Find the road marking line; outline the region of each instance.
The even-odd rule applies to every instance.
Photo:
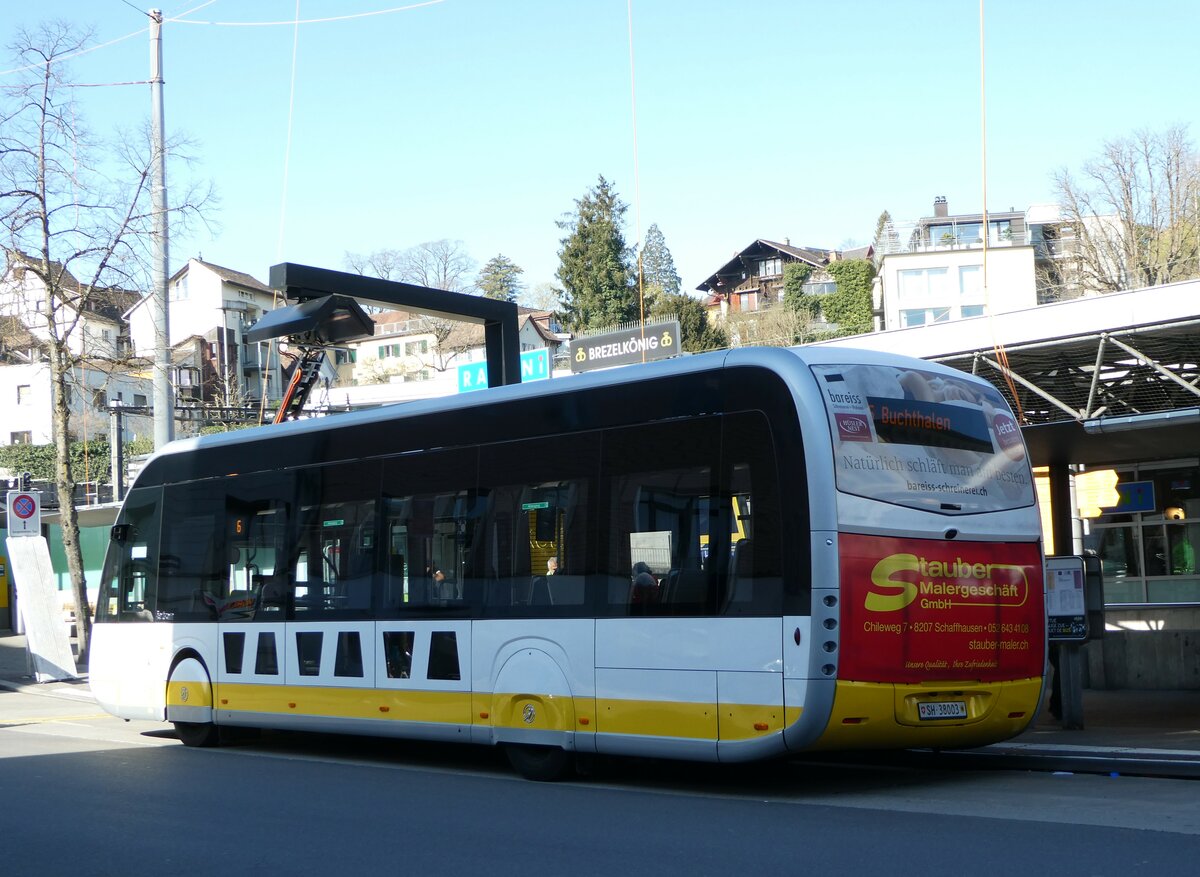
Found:
[[[104,718],[110,718],[109,714],[86,714],[81,715],[27,718],[0,721],[0,728],[4,727],[61,722],[66,722],[97,719]]]

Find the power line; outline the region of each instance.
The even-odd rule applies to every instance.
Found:
[[[147,33],[148,26],[126,35],[98,45],[52,59],[51,63],[57,64],[119,43],[136,36]],[[44,61],[0,72],[0,76],[4,76],[34,69],[40,69],[44,67],[46,62]]]
[[[132,9],[142,15],[148,15],[148,12],[139,8],[128,0],[119,0]]]
[[[207,21],[185,20],[181,18],[174,18],[168,19],[175,23],[230,27],[258,27],[291,26],[326,23],[350,20],[392,14],[440,4],[446,0],[427,0],[418,3],[367,12],[315,19],[251,22]]]

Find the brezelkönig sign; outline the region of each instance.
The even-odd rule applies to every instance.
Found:
[[[640,328],[639,327],[587,337],[574,339],[571,343],[570,363],[572,371],[577,373],[597,369],[670,358],[680,353],[678,321],[670,321]]]

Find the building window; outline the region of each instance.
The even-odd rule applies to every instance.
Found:
[[[960,309],[960,314],[962,318],[981,316],[984,314],[984,305],[963,305]]]
[[[989,223],[990,232],[989,239],[989,244],[1006,243],[1012,241],[1011,220],[1000,220]]]
[[[422,369],[418,371],[405,373],[403,377],[403,382],[414,382],[427,381],[432,378],[428,369]]]
[[[901,327],[912,327],[935,323],[948,322],[950,317],[950,309],[946,307],[936,307],[938,308],[906,309],[901,311]]]
[[[753,311],[757,309],[758,291],[755,291],[738,294],[738,311]]]
[[[17,405],[29,405],[32,401],[32,390],[31,385],[17,385]]]
[[[10,444],[16,445],[19,444],[32,444],[32,432],[28,430],[16,431],[10,433]]]
[[[945,267],[937,268],[898,270],[899,299],[903,301],[917,303],[924,301],[944,301],[950,298],[948,291],[949,270]]]
[[[106,409],[108,404],[106,391],[103,389],[97,389],[93,391],[92,397],[93,407],[100,409]]]
[[[956,223],[933,225],[928,227],[929,242],[933,247],[948,246],[969,245],[982,242],[982,223],[978,222]]]
[[[982,278],[982,265],[971,265],[959,267],[959,293],[961,297],[969,299],[981,298],[983,293]]]
[[[401,345],[397,343],[398,344],[385,345],[378,347],[378,359],[384,359],[394,357],[399,357],[402,355],[401,350]]]
[[[1128,491],[1129,496],[1136,496],[1142,501],[1141,511],[1123,511],[1124,501],[1097,518],[1088,520],[1084,546],[1100,555],[1104,575],[1105,599],[1107,604],[1174,603],[1200,603],[1200,568],[1196,565],[1200,550],[1200,468],[1193,466],[1156,469],[1146,466],[1139,469],[1118,472],[1120,483],[1137,482],[1136,488]]]
[[[193,367],[180,367],[175,370],[175,382],[177,387],[184,388],[190,388],[200,385],[200,370]]]
[[[820,295],[827,295],[836,292],[837,286],[836,281],[820,281],[816,282],[803,283],[802,290],[803,294]]]
[[[146,407],[148,403],[147,397],[142,394],[138,394],[134,393],[134,405],[140,407]]]
[[[405,356],[414,356],[423,355],[428,353],[428,339],[422,339],[422,340],[406,342],[404,346]]]
[[[782,258],[765,259],[759,263],[758,270],[758,276],[763,277],[774,277],[782,274]]]

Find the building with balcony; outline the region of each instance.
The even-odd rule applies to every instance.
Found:
[[[785,345],[794,343],[807,332],[821,333],[837,328],[826,320],[823,313],[812,319],[776,305],[782,302],[785,289],[785,269],[790,263],[807,266],[809,274],[802,287],[803,294],[818,296],[831,294],[837,290],[837,282],[829,268],[832,263],[853,259],[871,259],[874,251],[872,246],[843,251],[820,248],[792,246],[787,238],[783,244],[760,238],[740,251],[696,288],[708,294],[705,304],[711,323],[726,325],[732,345],[758,344]]]
[[[277,343],[246,343],[245,332],[266,312],[277,306],[273,290],[250,275],[193,258],[169,279],[169,339],[173,352],[174,378],[180,401],[202,402],[230,408],[279,402],[283,384],[280,352]],[[125,312],[134,353],[140,357],[153,358],[155,342],[153,320],[145,298]],[[205,342],[201,347],[195,344],[197,336]]]
[[[1075,229],[1063,219],[1057,205],[1035,205],[1023,210],[951,215],[946,197],[935,198],[932,215],[913,220],[888,222],[881,231],[874,254],[878,265],[875,294],[882,329],[908,328],[991,314],[1009,313],[1038,305],[1100,293],[1083,268]],[[1111,217],[1095,217],[1089,220],[1115,232],[1117,228]]]
[[[790,263],[800,263],[809,266],[812,272],[805,285],[805,291],[817,294],[832,292],[837,284],[826,270],[831,261],[850,257],[836,251],[820,248],[792,246],[787,239],[784,244],[760,238],[741,250],[696,288],[709,294],[707,306],[723,315],[746,313],[768,308],[782,299],[784,286],[784,266]]]
[[[57,293],[54,301],[48,304],[45,284],[40,275],[29,267],[38,262],[24,253],[8,251],[0,282],[0,354],[9,362],[33,362],[41,357],[41,346],[51,339],[50,320],[54,320],[57,336],[66,340],[67,348],[74,357],[116,359],[129,354],[129,341],[122,313],[141,298],[140,293],[113,287],[99,287],[80,282],[65,265],[51,262],[48,270],[57,278]],[[48,306],[56,309],[52,317],[47,312]]]

